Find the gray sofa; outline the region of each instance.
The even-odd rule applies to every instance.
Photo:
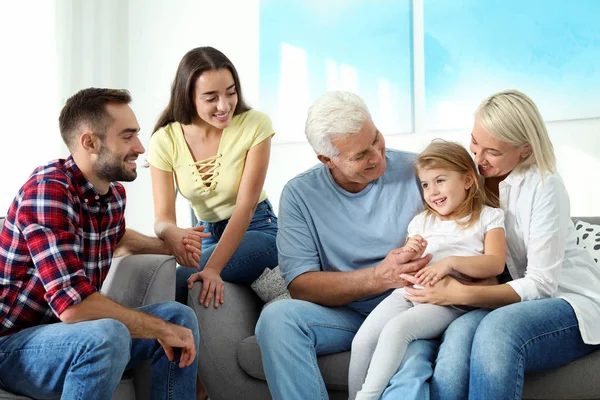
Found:
[[[260,353],[254,334],[255,325],[258,319],[263,303],[249,287],[225,282],[225,303],[216,310],[214,307],[204,308],[197,303],[201,287],[198,283],[190,292],[188,301],[198,316],[200,333],[199,362],[199,374],[211,400],[265,400],[271,398],[265,379]],[[600,350],[556,370],[526,375],[524,391],[524,399],[600,399]],[[318,362],[331,399],[347,399],[347,374],[350,352],[346,352],[318,357]],[[600,217],[580,219],[596,224],[600,224]]]
[[[173,301],[175,297],[175,260],[173,256],[153,255],[137,255],[117,258],[113,260],[108,276],[102,287],[101,292],[112,299],[128,307],[133,308],[164,301]],[[151,380],[150,362],[146,362],[131,371],[127,371],[113,396],[113,400],[144,400],[150,398]],[[24,400],[30,398],[12,394],[0,389],[0,400]],[[0,231],[5,219],[0,217]]]

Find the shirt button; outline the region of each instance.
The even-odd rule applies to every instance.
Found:
[[[96,194],[95,199],[98,200],[99,198],[98,194],[97,196]]]

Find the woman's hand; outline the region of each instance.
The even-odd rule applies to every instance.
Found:
[[[402,249],[402,251],[412,253],[414,254],[411,259],[414,260],[421,258],[427,247],[427,241],[419,235],[416,235],[408,239],[406,243]]]
[[[450,274],[454,270],[451,261],[451,257],[447,257],[425,267],[416,273],[414,276],[417,280],[417,284],[424,286],[427,285],[433,286],[444,277]]]
[[[162,237],[170,251],[175,257],[178,264],[186,267],[199,268],[199,264],[202,246],[202,239],[210,237],[210,234],[204,232],[204,226],[200,226],[183,229],[173,225],[164,230]]]
[[[202,290],[198,302],[206,307],[208,307],[214,296],[214,307],[218,308],[220,304],[224,304],[224,283],[218,272],[211,268],[206,268],[202,271],[193,274],[187,279],[188,289],[191,289],[196,281],[203,281]]]
[[[405,287],[406,294],[405,298],[410,301],[439,305],[463,305],[463,296],[465,285],[459,283],[456,279],[451,276],[446,276],[433,286],[425,286],[421,288],[416,288],[408,286]],[[413,284],[418,284],[418,281],[416,277],[406,274],[402,274],[401,278]]]

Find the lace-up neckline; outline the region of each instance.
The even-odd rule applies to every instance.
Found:
[[[191,164],[189,165],[194,168],[194,172],[191,174],[198,176],[196,182],[200,183],[202,192],[207,193],[215,190],[217,183],[216,179],[219,174],[218,169],[221,164],[219,161],[222,156],[221,152],[219,154]]]

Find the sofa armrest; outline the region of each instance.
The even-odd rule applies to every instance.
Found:
[[[101,293],[126,307],[134,308],[165,301],[173,301],[175,297],[176,264],[174,257],[162,255],[134,255],[114,258],[107,277],[102,286]],[[133,368],[134,385],[137,399],[145,399],[150,398],[150,385],[152,373],[150,361],[148,360]]]
[[[175,279],[176,271],[175,258],[171,256],[159,255],[133,255],[113,259],[109,273],[101,288],[101,293],[126,307],[135,308],[150,304],[166,301],[173,301],[175,297]]]
[[[188,295],[188,304],[195,312],[198,318],[200,337],[200,342],[198,354],[199,366],[198,373],[211,400],[223,400],[243,398],[249,400],[258,398],[263,399],[271,398],[266,384],[249,376],[239,365],[237,354],[238,345],[242,340],[254,335],[255,326],[259,316],[263,303],[248,286],[225,282],[224,297],[224,303],[216,310],[212,304],[207,308],[199,304],[199,297],[202,286],[202,282],[196,282]]]

